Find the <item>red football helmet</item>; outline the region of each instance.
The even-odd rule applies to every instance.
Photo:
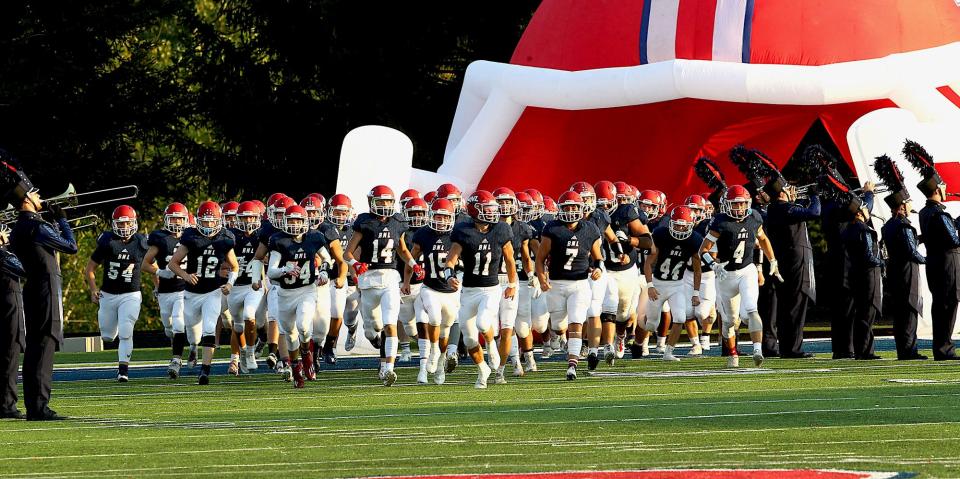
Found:
[[[395,197],[392,189],[384,185],[379,185],[372,188],[367,194],[369,210],[374,215],[382,217],[389,217],[396,213],[395,201]]]
[[[120,205],[112,212],[112,225],[113,233],[124,240],[128,239],[138,230],[137,221],[137,213],[133,208],[127,205]]]
[[[349,197],[343,194],[338,193],[331,197],[328,207],[327,216],[331,223],[339,227],[343,227],[350,222],[353,216],[353,210],[352,203]]]
[[[660,217],[662,212],[661,207],[661,198],[659,193],[654,190],[643,190],[640,194],[637,201],[638,201],[640,209],[646,214],[648,221],[652,221]]]
[[[405,206],[406,202],[414,198],[422,198],[418,190],[411,188],[406,190],[402,193],[400,197],[399,202],[401,209]]]
[[[324,205],[322,201],[315,196],[311,195],[306,197],[300,202],[299,206],[303,207],[307,213],[309,220],[310,229],[317,229],[324,220]]]
[[[423,199],[429,204],[433,204],[432,203],[438,194],[434,191],[429,191],[423,195]]]
[[[188,213],[188,225],[191,227],[197,227],[197,223],[196,218],[193,213]]]
[[[598,207],[611,214],[617,207],[617,190],[615,184],[609,181],[603,180],[598,182],[594,186],[594,190],[596,197],[596,203]]]
[[[674,207],[670,214],[669,229],[671,236],[678,240],[684,240],[692,235],[695,224],[695,217],[693,212],[689,207],[681,205]]]
[[[257,208],[261,215],[265,214],[266,208],[265,204],[262,201],[255,199],[250,201],[255,204]]]
[[[269,219],[274,226],[282,229],[282,224],[284,215],[287,208],[297,204],[293,198],[284,195],[284,196],[277,198],[272,205],[272,210],[270,210],[270,217]]]
[[[454,224],[456,215],[456,211],[455,207],[451,201],[444,198],[438,198],[430,204],[430,216],[428,222],[430,228],[438,232],[447,232],[452,231]]]
[[[267,213],[270,219],[274,218],[273,217],[273,207],[275,202],[281,198],[287,196],[286,194],[278,192],[270,195],[266,201]]]
[[[534,211],[536,207],[530,195],[524,191],[516,192],[516,196],[518,203],[518,209],[517,218],[519,221],[528,222],[534,220]]]
[[[245,201],[240,203],[237,209],[237,213],[236,228],[250,234],[260,228],[261,222],[261,214],[259,205],[254,201]]]
[[[536,189],[531,188],[524,191],[529,194],[533,202],[534,206],[532,213],[531,221],[539,218],[543,216],[544,210],[544,198],[540,191]]]
[[[695,194],[689,196],[684,200],[684,205],[691,209],[694,213],[695,221],[699,222],[706,217],[705,212],[707,206],[707,202],[703,196]]]
[[[422,198],[416,197],[407,200],[403,207],[403,211],[404,217],[409,227],[418,228],[426,225],[427,221],[428,204]]]
[[[573,191],[579,194],[584,204],[586,214],[592,213],[597,208],[597,196],[594,187],[585,181],[575,182],[570,188],[570,191]]]
[[[237,210],[239,203],[235,201],[227,201],[220,204],[223,214],[224,226],[227,227],[232,228],[236,227],[237,214]]]
[[[726,212],[732,219],[741,220],[748,216],[752,202],[752,198],[750,192],[744,187],[740,185],[733,185],[728,188],[724,198],[724,203],[726,206]]]
[[[632,187],[628,184],[622,181],[616,181],[614,185],[616,192],[616,197],[619,203],[622,204],[632,203],[636,201],[636,196],[634,192]]]
[[[436,197],[450,200],[459,213],[464,208],[462,194],[461,190],[456,186],[450,183],[446,183],[439,186],[436,191]]]
[[[492,192],[500,207],[500,212],[501,216],[514,216],[519,209],[517,197],[514,191],[505,187],[499,187]]]
[[[213,237],[220,232],[223,226],[222,219],[222,211],[220,207],[216,202],[208,200],[201,203],[197,210],[196,216],[197,220],[197,230],[202,234],[209,237]]]
[[[176,234],[180,234],[190,224],[190,214],[188,208],[180,202],[174,202],[167,206],[167,207],[164,211],[164,229],[169,232]]]
[[[311,193],[306,196],[311,197],[317,199],[323,206],[325,210],[326,200],[325,196],[319,193]]]
[[[485,190],[478,190],[471,195],[467,201],[467,213],[476,221],[486,223],[499,223],[500,211],[499,205],[492,193]]]
[[[660,199],[660,215],[666,214],[668,206],[667,203],[667,198],[666,194],[659,190],[654,190],[658,195]]]
[[[580,194],[574,191],[566,191],[559,198],[559,209],[556,214],[556,218],[561,221],[567,223],[574,223],[580,221],[584,216],[586,207]]]
[[[551,214],[556,215],[558,211],[558,207],[557,204],[553,198],[549,196],[543,196],[543,204],[544,212]]]
[[[283,219],[281,230],[293,236],[299,236],[305,234],[309,231],[309,216],[305,208],[299,205],[295,204],[288,207],[284,210]]]

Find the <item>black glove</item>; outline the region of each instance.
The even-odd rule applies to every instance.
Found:
[[[58,205],[53,203],[47,203],[47,207],[49,212],[53,215],[54,219],[60,219],[67,220],[67,215],[64,209]]]
[[[814,184],[807,186],[806,191],[807,196],[810,197],[817,195],[819,189],[817,184]]]

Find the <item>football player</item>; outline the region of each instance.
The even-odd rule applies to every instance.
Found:
[[[292,378],[292,372],[287,364],[281,363],[280,358],[289,356],[286,350],[286,341],[280,341],[280,330],[277,323],[278,317],[277,295],[280,287],[279,281],[270,279],[268,288],[266,292],[267,312],[267,340],[269,353],[266,360],[268,367],[275,370],[285,378]],[[275,234],[282,231],[280,229],[286,209],[296,204],[293,199],[282,193],[275,193],[268,198],[266,213],[267,222],[262,222],[258,234],[258,245],[253,262],[255,272],[264,269],[264,261],[267,257],[269,252],[269,239]],[[257,290],[262,287],[260,279],[254,276],[252,287]]]
[[[308,353],[303,359],[303,369],[308,380],[314,380],[321,367],[323,346],[329,334],[332,308],[332,299],[330,276],[335,276],[338,272],[331,250],[335,241],[340,251],[340,233],[335,226],[324,221],[325,209],[325,199],[319,193],[314,193],[304,198],[299,205],[307,212],[309,227],[311,231],[317,231],[324,235],[328,246],[320,250],[319,255],[320,259],[316,292],[316,313],[314,317],[312,329],[312,336],[306,348]]]
[[[413,258],[421,260],[425,270],[425,278],[416,301],[418,328],[423,328],[425,334],[418,336],[421,357],[420,368],[417,380],[418,384],[428,384],[428,374],[434,374],[435,384],[443,384],[445,380],[446,356],[443,352],[447,349],[450,329],[456,319],[459,306],[460,296],[443,278],[443,269],[451,246],[450,234],[454,226],[456,214],[455,208],[449,200],[441,198],[436,200],[431,204],[426,228],[420,228],[413,234],[411,254]],[[404,272],[404,283],[401,288],[402,295],[410,293],[413,269],[406,264]]]
[[[499,340],[498,344],[499,356],[499,367],[495,371],[495,384],[505,384],[505,366],[509,359],[512,363],[514,376],[522,376],[524,371],[519,359],[519,355],[511,352],[514,348],[513,338],[520,304],[519,297],[526,293],[529,299],[530,277],[535,278],[533,264],[529,249],[529,240],[533,238],[534,234],[533,228],[527,224],[516,219],[519,209],[519,203],[515,193],[509,188],[501,187],[492,192],[498,204],[501,217],[500,221],[508,225],[512,232],[512,245],[518,278],[526,283],[527,288],[510,298],[501,298],[499,308]],[[502,262],[499,276],[501,288],[505,289],[509,283],[506,271],[506,262]]]
[[[265,322],[264,288],[253,289],[254,266],[261,269],[256,276],[262,277],[262,265],[253,262],[259,242],[257,234],[261,224],[259,207],[251,201],[245,201],[237,206],[235,225],[228,230],[234,235],[236,243],[234,250],[238,262],[239,274],[228,297],[228,306],[232,316],[231,362],[227,372],[235,375],[241,372],[248,372],[258,368],[254,352],[257,328]]]
[[[644,330],[644,339],[659,326],[660,316],[664,302],[670,302],[672,312],[678,317],[687,318],[687,303],[691,304],[695,307],[699,305],[700,278],[700,264],[698,252],[704,238],[694,232],[694,214],[687,206],[677,206],[670,212],[669,227],[658,226],[651,234],[657,250],[648,255],[645,266],[645,276],[649,285],[648,290],[649,297],[647,318]],[[681,332],[680,323],[674,323],[663,354],[664,361],[680,361],[673,353]],[[693,286],[688,288],[684,282],[687,263],[693,266]],[[688,333],[695,346],[700,344],[695,320],[687,323],[693,327]]]
[[[208,385],[214,349],[216,325],[221,312],[221,298],[229,293],[238,276],[239,266],[234,252],[235,240],[233,234],[223,228],[222,213],[219,205],[212,201],[204,201],[198,208],[196,216],[198,221],[197,227],[184,230],[179,246],[168,264],[168,268],[186,282],[185,304],[184,313],[186,327],[195,330],[200,329],[202,333],[200,342],[203,349],[201,372],[198,378],[198,385]],[[226,280],[219,274],[225,263],[228,270]],[[180,266],[186,258],[186,268]]]
[[[450,201],[456,210],[456,215],[455,224],[470,222],[471,218],[466,212],[461,190],[457,186],[447,183],[439,186],[435,192],[434,199],[446,199]],[[455,368],[459,361],[458,349],[461,341],[460,324],[455,322],[451,327],[447,349],[446,373],[451,373]],[[462,272],[458,271],[458,278],[462,278]],[[461,294],[461,290],[457,290],[457,295]]]
[[[535,273],[529,273],[522,268],[518,273],[520,281],[518,295],[518,309],[515,329],[518,346],[518,353],[523,355],[523,361],[524,373],[538,370],[533,353],[533,331],[543,334],[548,330],[549,316],[538,280]],[[516,192],[519,208],[516,217],[516,222],[526,224],[529,228],[529,238],[527,242],[528,254],[532,263],[534,254],[539,245],[539,233],[529,223],[535,217],[536,205],[531,196],[525,191]]]
[[[588,278],[591,290],[591,299],[587,314],[587,321],[583,327],[582,336],[587,338],[587,342],[582,346],[587,346],[588,370],[594,371],[599,363],[598,355],[602,329],[602,317],[609,323],[614,323],[616,316],[616,305],[608,304],[607,310],[603,309],[604,300],[608,290],[607,275],[601,275],[599,280]],[[626,266],[630,265],[631,258],[625,254],[619,238],[611,227],[611,219],[606,210],[597,208],[597,195],[594,187],[588,183],[583,181],[572,184],[570,190],[579,194],[584,204],[584,215],[582,221],[588,221],[593,223],[601,233],[604,240],[601,244],[606,244],[610,250],[610,262]],[[609,189],[606,194],[610,193]]]
[[[404,240],[406,225],[396,214],[395,195],[389,187],[379,184],[368,192],[369,213],[360,214],[352,224],[353,234],[345,252],[345,258],[358,277],[358,286],[361,291],[360,304],[361,315],[364,321],[364,333],[373,346],[381,348],[381,361],[380,376],[385,386],[390,386],[398,379],[394,367],[398,348],[397,325],[400,303],[400,281],[396,266],[397,255],[414,269],[415,276],[423,278],[423,268],[411,257]],[[359,260],[354,256],[358,246],[360,250]]]
[[[697,355],[710,350],[710,335],[717,316],[716,309],[716,288],[715,273],[710,269],[705,270],[701,269],[701,278],[699,294],[699,304],[687,310],[688,320],[696,318],[701,329],[701,335],[699,339],[699,346],[695,343],[689,354]],[[702,237],[706,236],[710,221],[707,215],[707,208],[709,204],[702,195],[689,195],[683,203],[693,212],[695,222],[694,231]],[[687,264],[687,274],[683,276],[685,284],[690,290],[692,297],[693,285],[693,267],[692,261]]]
[[[517,277],[512,240],[512,230],[508,224],[500,222],[500,207],[492,193],[479,189],[468,200],[467,209],[472,221],[456,225],[451,235],[451,246],[444,271],[444,278],[452,288],[457,289],[462,285],[461,302],[458,317],[464,344],[473,361],[478,367],[478,377],[475,388],[486,388],[491,371],[499,368],[500,356],[494,341],[494,331],[498,318],[501,298],[511,299],[515,296],[517,288]],[[484,353],[479,342],[479,333],[484,334],[491,365],[484,361]],[[502,262],[506,263],[507,284],[505,288],[500,286],[499,274]],[[464,271],[462,283],[455,275],[454,268],[462,258]]]
[[[324,248],[328,248],[336,264],[338,274],[334,285],[342,288],[346,280],[346,270],[339,246],[339,235],[332,241],[320,231],[309,229],[309,218],[305,209],[298,205],[292,205],[285,210],[282,223],[281,232],[275,233],[268,242],[269,256],[267,274],[270,279],[278,281],[280,286],[277,294],[278,308],[278,323],[281,333],[287,343],[288,356],[294,388],[303,388],[307,372],[303,363],[312,364],[311,352],[308,348],[317,311],[316,283],[326,280],[318,273],[319,253]],[[304,362],[299,361],[302,354]]]
[[[125,382],[129,381],[128,370],[133,348],[133,337],[134,326],[139,317],[142,299],[140,287],[140,275],[143,261],[149,247],[145,236],[137,232],[137,215],[135,210],[127,205],[121,205],[112,212],[112,231],[103,232],[98,239],[96,248],[86,266],[85,275],[90,291],[91,302],[98,305],[98,322],[101,335],[105,342],[115,341],[119,335],[118,352],[118,382]],[[99,265],[105,266],[101,286],[97,289],[95,271]]]
[[[752,260],[754,247],[758,244],[769,261],[769,275],[780,278],[777,261],[770,243],[763,230],[760,214],[751,209],[751,195],[744,186],[734,185],[727,190],[724,199],[727,211],[714,216],[699,252],[705,264],[716,273],[718,301],[722,315],[722,337],[731,352],[727,362],[728,367],[739,367],[738,353],[735,346],[735,337],[739,326],[741,309],[746,312],[749,322],[750,337],[753,344],[753,360],[758,368],[764,360],[761,347],[763,328],[757,305],[759,290],[758,270]]]
[[[184,325],[184,298],[185,282],[166,267],[178,247],[180,238],[184,230],[188,227],[189,213],[185,205],[176,202],[168,205],[164,211],[163,227],[150,233],[147,242],[149,247],[143,260],[142,271],[156,275],[155,287],[161,320],[165,333],[172,343],[172,356],[168,369],[168,374],[171,379],[177,379],[180,373],[183,350],[188,341]],[[189,338],[191,344],[199,343],[199,338]],[[182,268],[187,266],[182,264]]]
[[[547,311],[546,298],[541,291],[534,294],[531,304],[531,313],[537,326],[545,328],[546,336],[543,337],[543,344],[541,355],[542,359],[549,359],[555,351],[561,351],[561,337],[554,334],[549,327],[549,312]],[[531,197],[534,206],[531,210],[529,224],[533,227],[535,235],[530,242],[531,252],[534,256],[539,249],[540,236],[546,224],[553,217],[546,215],[544,197],[539,190],[531,188],[524,191]],[[528,362],[526,369],[536,371],[536,364]],[[534,328],[539,332],[544,332]]]
[[[425,323],[418,319],[415,305],[423,280],[413,277],[407,289],[401,288],[401,303],[397,322],[403,327],[398,330],[398,336],[400,340],[401,361],[410,361],[412,357],[410,346],[410,338],[416,338],[420,354],[420,370],[424,370],[426,364],[429,342],[425,336]],[[426,225],[427,221],[428,206],[416,190],[406,190],[407,198],[401,200],[401,207],[404,219],[407,225],[407,230],[403,237],[408,251],[413,249],[413,238],[417,231]],[[401,276],[401,283],[406,266],[398,257],[397,269]]]
[[[341,327],[346,324],[348,335],[343,349],[350,352],[355,346],[355,339],[359,310],[359,293],[356,276],[349,270],[347,285],[343,289],[331,288],[331,318],[329,330],[322,352],[324,362],[331,365],[336,363],[336,346]],[[352,234],[350,223],[353,218],[353,209],[351,199],[343,194],[335,194],[330,200],[325,221],[335,227],[340,236],[340,245],[348,245]]]
[[[546,294],[550,315],[550,328],[559,336],[563,329],[567,329],[567,351],[568,367],[566,376],[569,381],[577,378],[576,371],[582,345],[582,325],[586,319],[591,300],[591,293],[588,278],[598,281],[602,275],[601,232],[592,221],[583,221],[585,206],[579,194],[568,190],[560,196],[558,218],[549,222],[542,233],[540,245],[536,257],[536,272],[542,291]]]

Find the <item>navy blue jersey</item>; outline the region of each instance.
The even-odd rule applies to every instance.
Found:
[[[148,248],[147,239],[142,233],[135,233],[127,242],[110,231],[101,234],[97,241],[97,245],[91,256],[91,260],[104,266],[104,273],[101,285],[101,291],[113,294],[119,294],[140,291],[140,277],[142,262]]]
[[[239,275],[235,282],[235,285],[248,285],[252,284],[252,276],[251,261],[253,261],[257,249],[259,245],[259,238],[256,232],[248,236],[244,231],[230,227],[229,231],[234,235],[236,243],[234,249],[237,259],[239,267]]]
[[[533,238],[535,234],[532,227],[526,223],[514,219],[511,223],[509,223],[512,233],[512,244],[517,273],[520,280],[527,280],[528,278],[523,268],[522,259],[522,246],[523,242]],[[500,274],[506,275],[506,262],[501,262]]]
[[[499,280],[498,276],[503,258],[503,246],[512,240],[512,230],[508,224],[500,222],[491,225],[486,233],[481,232],[473,222],[457,224],[451,234],[451,241],[460,245],[462,249],[460,256],[464,266],[463,287],[486,287],[498,285]]]
[[[465,223],[472,223],[473,221],[472,217],[468,214],[464,212],[458,212],[455,217],[454,225]]]
[[[757,234],[762,225],[763,220],[759,212],[752,210],[744,220],[738,221],[723,213],[716,215],[707,229],[720,233],[716,242],[718,262],[727,262],[725,269],[729,271],[735,271],[745,267],[753,262],[754,250],[757,243]]]
[[[610,226],[614,233],[623,232],[629,238],[631,235],[629,225],[632,221],[637,220],[645,223],[645,215],[641,212],[632,204],[620,204],[610,216]],[[629,256],[630,260],[626,265],[620,263],[619,259],[608,243],[604,242],[605,254],[605,265],[608,271],[622,271],[630,268],[637,264],[640,250],[630,245],[629,241],[625,242],[621,242],[622,251]]]
[[[280,254],[279,267],[294,266],[299,270],[299,276],[295,278],[286,274],[278,280],[282,289],[295,289],[311,285],[317,281],[317,255],[321,249],[327,247],[328,243],[327,237],[317,230],[310,230],[301,237],[301,241],[297,241],[289,234],[282,232],[275,233],[270,239],[268,245],[269,250]]]
[[[341,246],[344,250],[349,243],[351,236],[352,238],[353,231],[350,225],[346,225],[341,228],[327,221],[322,224],[327,224],[331,226],[335,232],[339,235],[339,239]],[[347,279],[347,284],[351,286],[356,286],[357,284],[356,277],[352,275],[348,274]]]
[[[165,269],[180,243],[180,239],[171,232],[164,230],[157,230],[150,233],[147,240],[148,246],[152,246],[157,248],[157,253],[155,257],[156,262],[159,269]],[[171,278],[159,278],[159,282],[158,293],[167,293],[184,291],[185,287],[185,283],[178,275]],[[181,268],[186,268],[186,259],[180,263]]]
[[[234,248],[236,240],[233,234],[225,228],[212,237],[208,237],[202,234],[195,228],[188,228],[183,233],[180,241],[181,245],[187,248],[187,266],[185,270],[188,274],[195,274],[199,280],[196,285],[186,284],[186,291],[193,293],[208,293],[226,284],[226,279],[219,274],[230,250]]]
[[[361,252],[358,261],[368,264],[368,269],[392,269],[396,267],[397,256],[396,251],[403,234],[407,229],[406,224],[396,216],[389,217],[384,221],[380,221],[379,217],[366,212],[358,216],[352,226],[353,231],[362,233],[359,245]]]
[[[261,222],[261,226],[257,231],[259,245],[263,245],[264,247],[268,247],[269,241],[272,236],[281,231],[270,222],[265,220]]]
[[[571,230],[566,223],[555,220],[547,223],[541,236],[551,240],[550,256],[546,259],[549,263],[548,275],[551,280],[582,280],[588,277],[591,264],[591,251],[593,244],[602,236],[593,222],[579,221],[575,229]]]
[[[710,219],[704,219],[695,225],[694,230],[694,234],[700,234],[701,240],[706,237],[711,221]],[[693,271],[692,262],[688,260],[687,264],[686,269],[691,272]]]
[[[547,223],[542,217],[533,220],[528,223],[532,228],[534,232],[534,237],[532,238],[539,241],[543,230]]]
[[[692,257],[696,256],[704,238],[694,231],[688,238],[680,241],[671,235],[668,227],[659,226],[651,234],[657,250],[657,261],[652,267],[652,273],[654,278],[667,281],[678,281],[683,279],[686,264],[690,264]]]
[[[451,232],[440,233],[428,227],[421,227],[412,236],[412,243],[420,246],[422,256],[420,260],[424,266],[425,274],[424,285],[435,291],[448,293],[454,291],[443,278],[443,272],[451,244]]]
[[[426,227],[420,227],[416,228],[410,227],[406,232],[403,237],[408,251],[412,251],[414,242],[413,239],[418,230],[423,229],[429,229]],[[403,278],[406,262],[404,261],[397,255],[396,265],[402,279]],[[414,274],[409,282],[412,284],[418,284],[423,283],[423,280],[418,280]],[[423,267],[424,263],[418,258],[416,258],[419,264]]]

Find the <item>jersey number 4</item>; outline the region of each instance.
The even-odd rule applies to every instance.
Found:
[[[738,244],[734,251],[733,256],[733,263],[739,264],[743,262],[744,255],[745,251],[745,241],[741,240]]]
[[[684,267],[684,261],[677,261],[671,268],[671,261],[667,259],[662,262],[660,269],[661,279],[677,281],[680,277],[681,272]]]
[[[393,263],[394,240],[389,237],[381,249],[379,239],[374,239],[373,243],[372,256],[373,261],[385,264]],[[377,258],[382,258],[382,261],[377,261]]]

